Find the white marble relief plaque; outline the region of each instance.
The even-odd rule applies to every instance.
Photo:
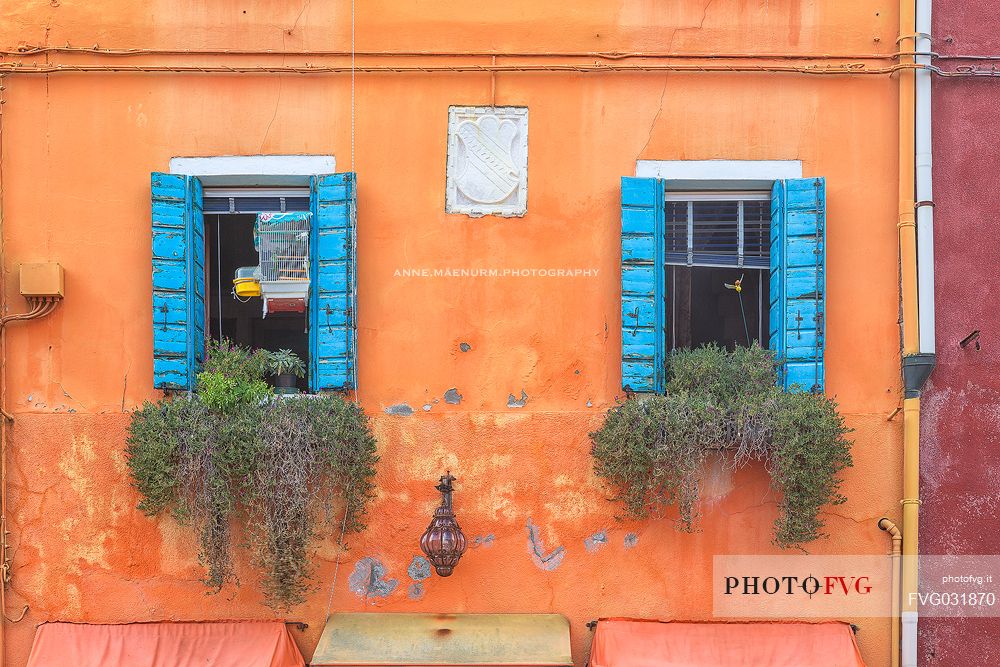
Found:
[[[449,112],[446,193],[446,212],[478,217],[484,215],[521,216],[526,213],[527,191],[527,149],[528,109],[524,107],[483,107],[451,106]]]

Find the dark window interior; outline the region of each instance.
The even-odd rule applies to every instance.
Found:
[[[731,350],[738,346],[747,346],[755,340],[767,349],[769,334],[769,274],[767,270],[693,266],[678,266],[670,265],[665,268],[668,290],[667,319],[667,349],[687,348],[692,349],[712,342]],[[740,292],[724,287],[727,283],[732,285],[742,277]]]
[[[737,346],[748,346],[754,341],[767,348],[769,340],[769,276],[770,198],[767,193],[734,193],[728,198],[718,193],[668,193],[665,209],[667,312],[668,349],[695,348],[711,342],[731,350]],[[726,287],[740,280],[741,291]]]
[[[308,366],[309,352],[306,314],[294,313],[271,313],[263,318],[261,298],[254,298],[241,302],[234,297],[232,281],[237,268],[258,265],[258,255],[253,244],[253,230],[256,214],[243,214],[205,215],[207,296],[209,304],[208,334],[215,339],[225,337],[239,344],[270,350],[289,349],[299,355]],[[308,391],[307,378],[298,380],[299,389]]]

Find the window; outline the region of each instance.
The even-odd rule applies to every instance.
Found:
[[[279,311],[273,308],[267,309],[263,298],[239,297],[234,292],[233,279],[239,270],[260,274],[264,271],[267,261],[261,261],[255,232],[259,213],[297,213],[309,217],[310,203],[308,187],[276,189],[252,188],[223,189],[205,187],[203,195],[203,207],[206,243],[206,289],[208,312],[206,332],[209,338],[219,340],[226,338],[239,344],[269,350],[290,349],[308,364],[310,358],[307,313],[296,308]],[[299,390],[308,391],[308,378],[299,379]],[[304,218],[303,227],[308,230],[309,220]]]
[[[350,173],[311,176],[309,189],[239,191],[204,190],[198,177],[154,172],[152,176],[152,236],[154,387],[169,389],[193,389],[196,372],[204,357],[206,336],[223,334],[241,342],[271,349],[286,347],[299,351],[308,362],[308,388],[313,391],[356,387],[355,247],[354,240],[356,214],[355,177]],[[256,264],[257,257],[252,244],[256,212],[309,211],[309,281],[307,311],[297,318],[280,316],[259,319],[237,306],[226,307],[236,267]]]
[[[663,391],[665,355],[672,349],[716,342],[729,347],[756,339],[774,351],[782,364],[780,382],[786,389],[823,390],[823,367],[825,290],[825,182],[823,178],[775,180],[769,192],[670,192],[663,178],[622,178],[622,364],[623,386],[634,391]],[[732,288],[740,278],[741,292]]]
[[[767,307],[764,294],[768,294],[770,194],[766,192],[667,192],[665,196],[665,237],[667,350],[697,347],[711,342],[730,349],[756,341],[766,347],[768,343]]]

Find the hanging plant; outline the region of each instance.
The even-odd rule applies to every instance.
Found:
[[[734,468],[741,468],[753,462],[762,462],[770,472],[773,485],[782,493],[773,541],[781,547],[798,546],[821,537],[823,525],[819,512],[824,505],[842,503],[840,471],[852,464],[846,428],[834,402],[819,393],[785,392],[778,388],[774,354],[755,345],[728,351],[714,345],[671,353],[665,395],[630,399],[609,411],[602,427],[591,435],[596,474],[608,481],[632,518],[660,517],[670,505],[676,507],[678,528],[691,532],[697,525],[700,475],[705,458],[715,452]]]
[[[324,524],[332,526],[335,506],[341,506],[345,531],[360,531],[374,487],[376,443],[361,407],[333,393],[292,399],[276,399],[264,378],[272,367],[267,351],[253,351],[225,342],[211,345],[194,393],[145,404],[132,415],[126,452],[133,483],[142,496],[138,508],[151,516],[167,512],[199,531],[199,560],[206,569],[205,584],[217,591],[227,582],[237,582],[233,568],[231,524],[243,518],[251,557],[263,574],[264,597],[270,606],[283,609],[303,601],[310,589],[313,572],[310,545]]]

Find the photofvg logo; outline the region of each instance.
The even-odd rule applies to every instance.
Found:
[[[715,616],[731,618],[844,618],[886,617],[892,614],[892,559],[887,556],[796,556],[716,556],[713,563],[712,593]],[[922,616],[971,617],[1000,617],[1000,556],[920,556],[916,565],[919,573],[919,590],[911,592],[900,591],[904,601],[917,606]]]
[[[715,556],[713,566],[713,606],[715,616],[733,618],[836,618],[881,616],[890,614],[891,576],[891,559],[880,556],[821,556],[801,555],[779,556]]]
[[[825,575],[820,577],[809,575],[804,578],[793,576],[753,576],[726,576],[725,595],[793,595],[804,594],[810,597],[817,595],[869,595],[873,590],[868,576]]]

